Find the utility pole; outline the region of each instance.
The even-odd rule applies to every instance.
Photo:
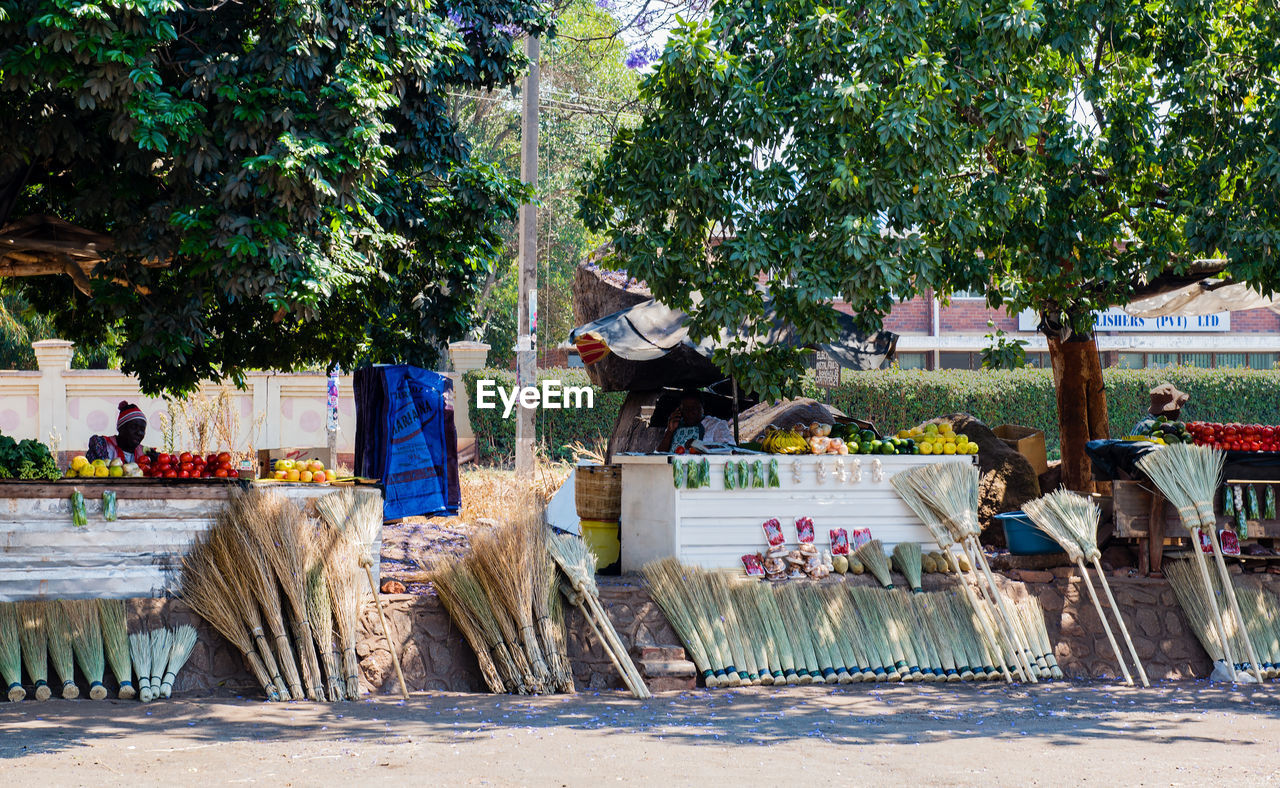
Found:
[[[519,279],[516,358],[517,364],[516,384],[517,392],[536,385],[537,321],[537,217],[535,204],[532,199],[519,208]],[[538,170],[539,121],[539,63],[540,41],[536,35],[528,35],[525,41],[525,50],[530,69],[524,80],[523,95],[521,150],[521,180],[536,191]],[[525,408],[522,401],[516,411],[516,475],[529,475],[533,472],[535,428],[533,408]]]

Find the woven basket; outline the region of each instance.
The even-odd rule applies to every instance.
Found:
[[[576,510],[580,519],[603,521],[615,521],[621,518],[621,467],[616,465],[605,465],[601,466],[577,466],[574,489]]]

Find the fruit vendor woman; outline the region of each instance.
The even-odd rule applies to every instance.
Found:
[[[89,461],[119,459],[125,463],[135,462],[138,456],[145,453],[141,447],[146,431],[146,419],[140,408],[133,404],[122,401],[119,405],[119,411],[116,427],[118,433],[114,436],[91,435],[86,456]]]
[[[1164,417],[1165,421],[1180,421],[1181,410],[1189,400],[1189,395],[1178,390],[1171,383],[1164,383],[1150,390],[1150,403],[1148,415],[1138,422],[1128,434],[1133,435],[1140,435],[1147,434],[1160,417]]]
[[[692,440],[719,443],[733,443],[732,431],[727,422],[721,419],[705,415],[701,395],[696,391],[686,391],[682,395],[679,407],[669,417],[663,437],[658,446],[658,452],[669,452],[679,446],[687,447]]]

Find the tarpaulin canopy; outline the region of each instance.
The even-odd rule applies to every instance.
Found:
[[[802,341],[796,328],[776,317],[771,303],[766,302],[766,318],[762,326],[734,331],[723,329],[716,335],[696,343],[689,337],[686,313],[651,299],[575,328],[569,338],[577,347],[584,364],[593,364],[612,354],[631,361],[654,361],[681,350],[690,350],[708,360],[717,348],[728,346],[731,339],[749,333],[748,347],[775,346],[812,347],[827,353],[845,368],[857,370],[876,369],[893,356],[898,336],[892,332],[880,331],[867,336],[856,328],[852,317],[835,309],[840,334],[832,342],[811,344]]]
[[[1280,302],[1253,289],[1246,284],[1219,278],[1207,278],[1170,290],[1133,301],[1124,308],[1127,313],[1141,317],[1156,317],[1178,315],[1208,315],[1222,312],[1269,308],[1280,313]]]

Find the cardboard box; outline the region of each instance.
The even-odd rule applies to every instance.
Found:
[[[259,478],[270,477],[275,461],[280,459],[301,460],[318,459],[324,463],[326,469],[336,468],[336,455],[327,447],[314,447],[306,448],[291,447],[287,448],[263,449],[258,450]]]
[[[1007,445],[1015,450],[1028,460],[1037,475],[1045,473],[1048,469],[1046,446],[1044,433],[1040,430],[1018,425],[999,425],[994,430],[994,434]]]

